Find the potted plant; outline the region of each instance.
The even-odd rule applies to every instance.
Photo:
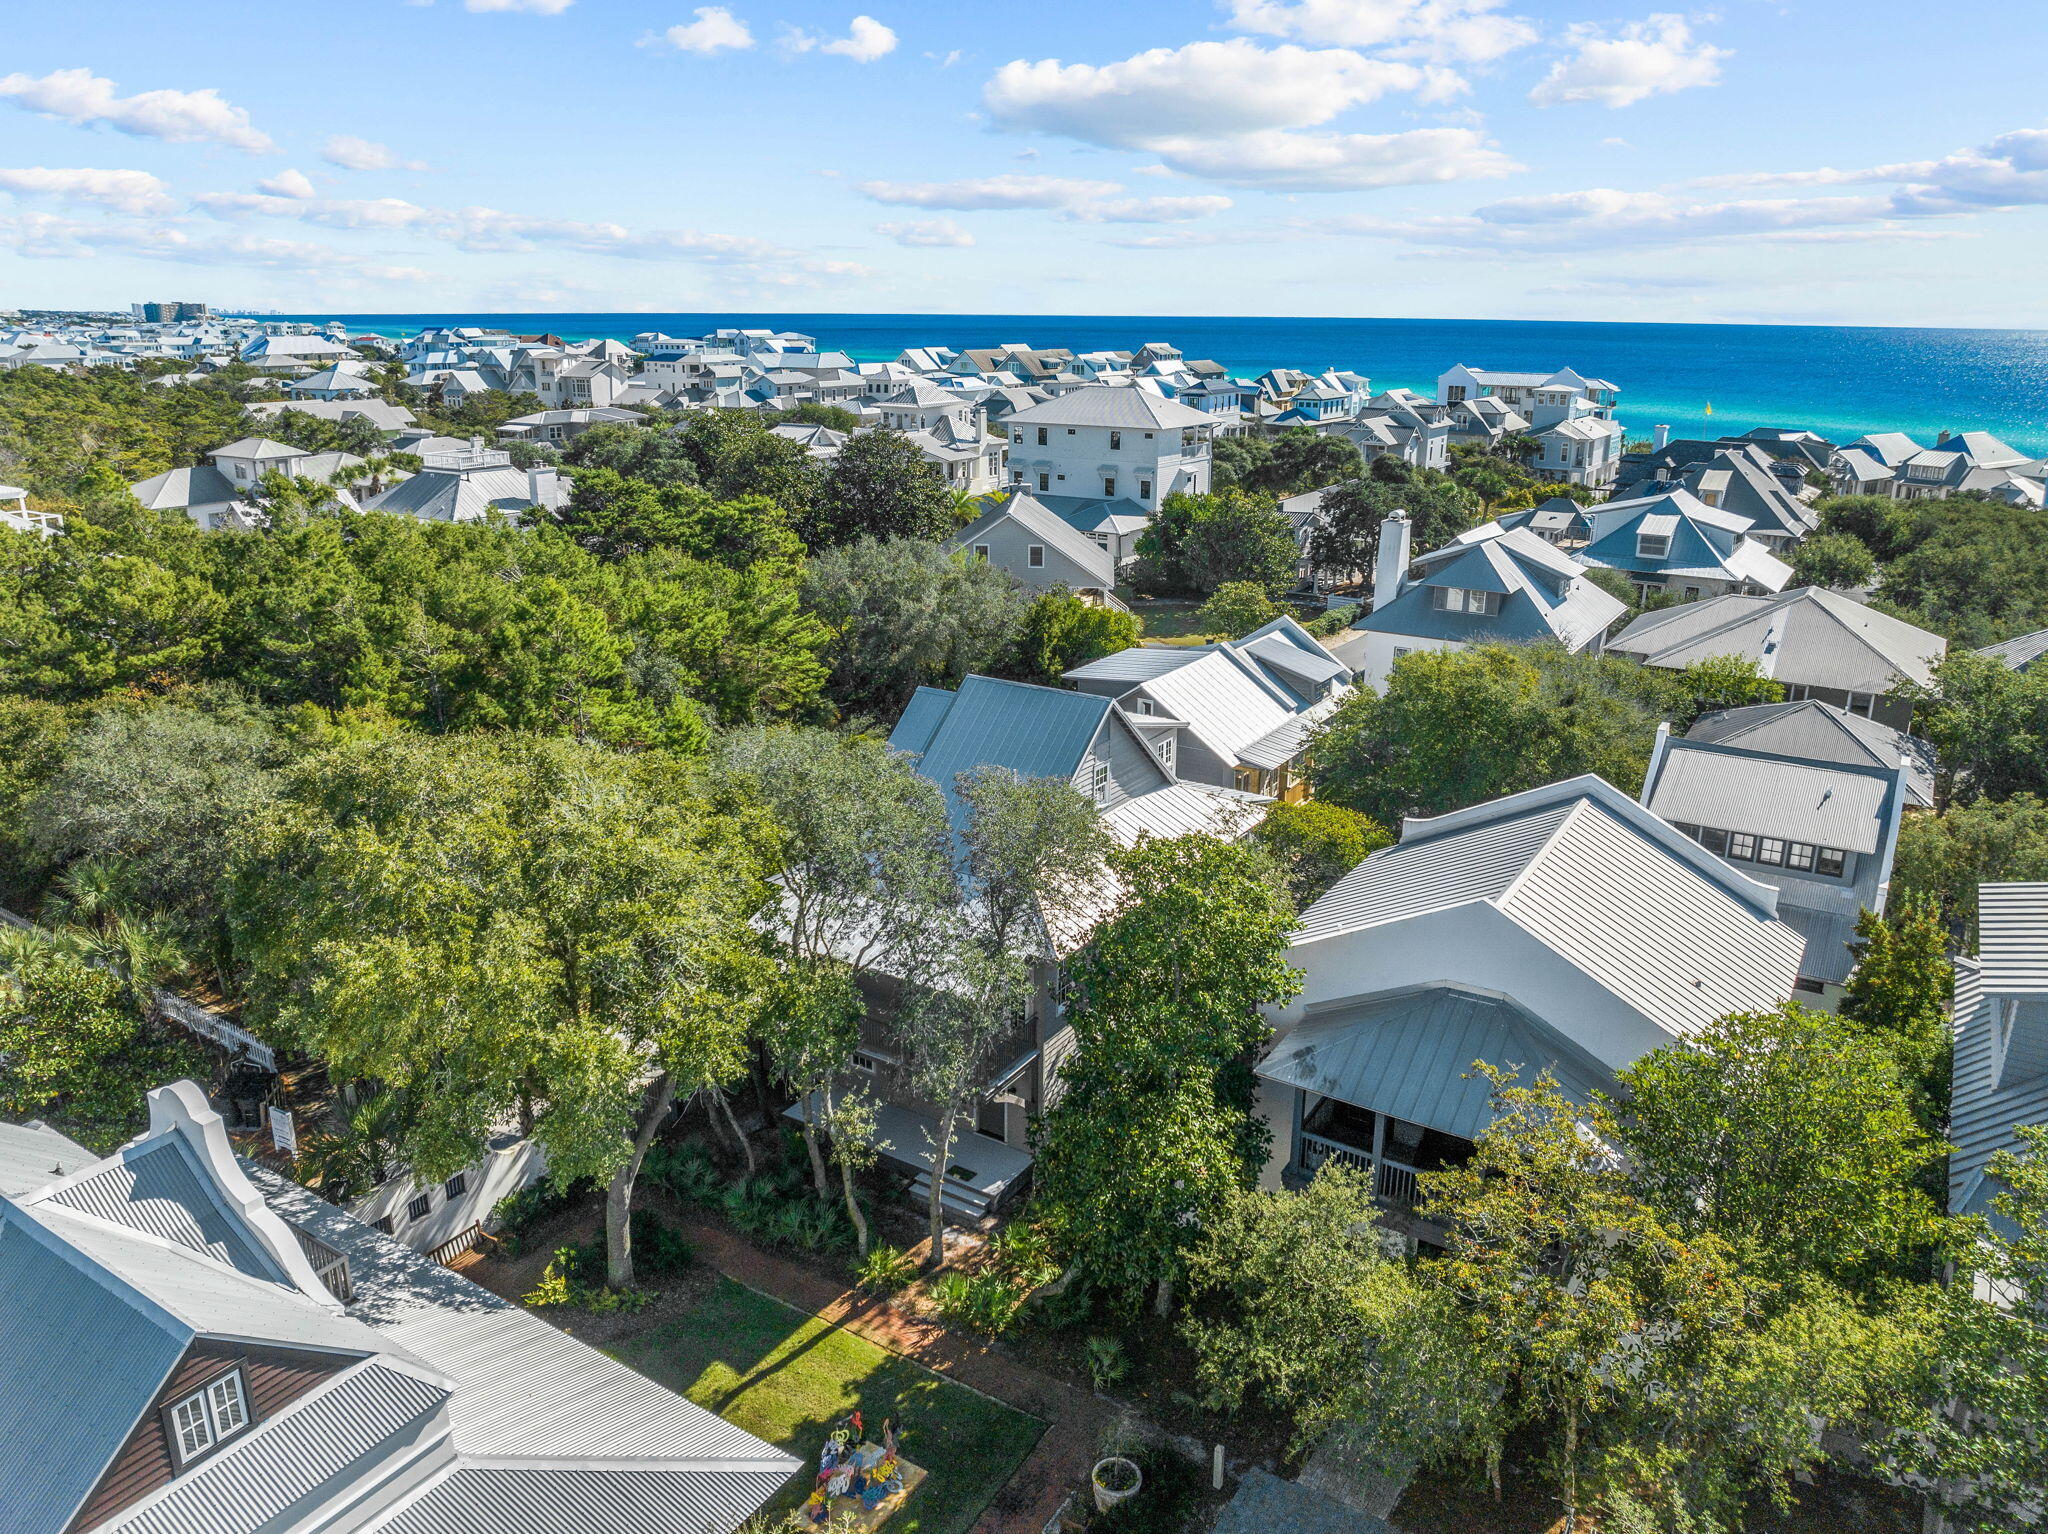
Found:
[[[1098,1511],[1105,1512],[1136,1495],[1143,1482],[1142,1471],[1135,1461],[1122,1456],[1112,1455],[1097,1461],[1091,1475],[1091,1486]]]

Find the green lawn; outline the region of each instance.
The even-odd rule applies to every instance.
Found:
[[[888,1527],[892,1534],[964,1534],[1035,1445],[1046,1424],[960,1386],[835,1326],[723,1278],[691,1314],[611,1348],[614,1355],[695,1402],[805,1460],[808,1471],[769,1508],[795,1507],[807,1492],[825,1436],[836,1421],[858,1406],[873,1434],[886,1416],[896,1418],[902,1453],[929,1475]]]

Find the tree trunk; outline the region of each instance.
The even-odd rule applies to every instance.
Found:
[[[657,1077],[644,1100],[642,1112],[636,1126],[629,1159],[613,1176],[608,1187],[605,1212],[607,1285],[615,1289],[632,1287],[634,1279],[630,1224],[632,1193],[645,1156],[673,1101],[674,1079],[666,1070]]]
[[[930,1251],[927,1268],[934,1271],[943,1265],[945,1258],[944,1239],[945,1213],[942,1200],[957,1112],[954,1105],[948,1103],[941,1114],[929,1189],[928,1212]]]
[[[1173,1303],[1173,1282],[1171,1277],[1164,1275],[1159,1279],[1154,1299],[1154,1315],[1164,1318],[1171,1314]]]
[[[745,1167],[745,1176],[750,1179],[755,1175],[756,1169],[755,1157],[744,1130],[733,1114],[729,1103],[722,1092],[713,1087],[710,1094],[716,1109],[722,1110],[733,1135],[741,1151]]]
[[[869,1227],[857,1200],[851,1165],[846,1159],[841,1158],[838,1162],[842,1185],[847,1210],[856,1230],[858,1255],[863,1259],[868,1255],[870,1242]]]
[[[774,1124],[776,1114],[770,1080],[770,1071],[765,1043],[758,1038],[753,1041],[750,1063],[750,1072],[758,1109],[765,1124]]]
[[[804,1137],[813,1174],[816,1195],[822,1200],[829,1198],[829,1186],[826,1168],[819,1144],[817,1118],[823,1107],[823,1091],[806,1092],[807,1106],[803,1128]]]

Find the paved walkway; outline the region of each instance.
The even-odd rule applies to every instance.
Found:
[[[1072,1487],[1086,1482],[1102,1432],[1115,1415],[1115,1408],[1093,1395],[902,1311],[876,1296],[845,1288],[804,1267],[754,1247],[717,1228],[685,1220],[685,1231],[703,1258],[732,1279],[795,1306],[1046,1422],[1049,1426],[1033,1451],[974,1526],[973,1534],[1037,1534]],[[922,1245],[910,1254],[922,1257]]]

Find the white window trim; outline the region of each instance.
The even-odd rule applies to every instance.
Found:
[[[1028,545],[1027,550],[1027,567],[1032,568],[1043,568],[1045,564],[1045,547],[1040,545]]]
[[[222,1444],[248,1430],[253,1423],[241,1367],[234,1367],[172,1403],[165,1410],[167,1437],[175,1466],[179,1471],[210,1454]]]

